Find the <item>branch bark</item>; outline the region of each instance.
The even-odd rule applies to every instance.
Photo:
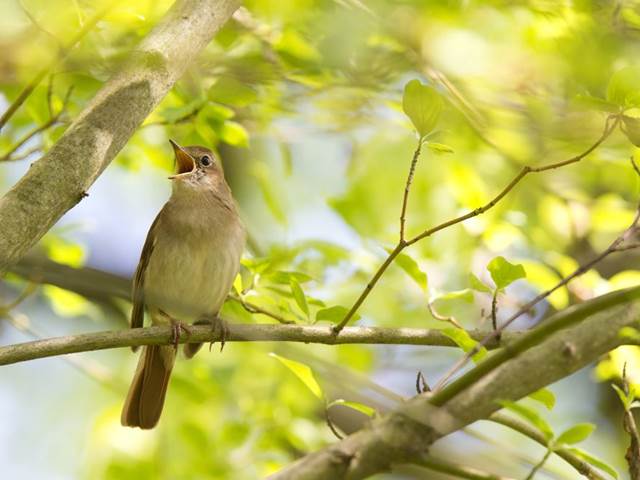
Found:
[[[640,327],[640,286],[632,289],[612,293],[561,312],[508,347],[481,363],[437,395],[418,395],[404,404],[395,412],[371,423],[370,427],[349,436],[335,444],[304,457],[272,476],[271,480],[286,479],[360,479],[389,469],[393,464],[408,463],[419,463],[433,442],[479,419],[487,418],[500,407],[496,400],[517,400],[578,370],[625,341],[617,333],[624,326]],[[502,352],[509,357],[507,361],[491,361]]]
[[[131,54],[128,61],[102,88],[49,152],[31,166],[28,172],[0,201],[0,275],[21,258],[51,227],[67,211],[79,202],[93,183],[134,133],[137,128],[172,87],[190,63],[238,8],[238,0],[177,0],[162,20]]]
[[[283,341],[334,345],[341,344],[394,344],[454,347],[457,345],[439,330],[435,329],[365,327],[352,327],[345,329],[339,337],[334,335],[331,326],[298,325],[231,324],[225,342]],[[173,332],[170,326],[157,326],[117,331],[108,331],[39,340],[0,347],[0,366],[34,359],[66,354],[114,348],[144,345],[168,345],[172,343]],[[193,325],[188,327],[191,333],[180,337],[180,343],[193,342],[215,342],[220,340],[220,332],[214,331],[208,326],[199,326]],[[523,334],[509,331],[500,341],[505,345],[518,339]],[[470,335],[477,340],[483,338],[487,331],[469,331]],[[488,348],[496,348],[500,345],[496,342]]]

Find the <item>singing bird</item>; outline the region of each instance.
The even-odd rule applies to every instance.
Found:
[[[239,269],[240,259],[245,243],[245,231],[239,216],[237,206],[225,180],[221,164],[210,149],[199,146],[182,147],[171,140],[176,162],[176,174],[169,177],[172,182],[172,194],[153,222],[148,233],[134,279],[131,328],[142,328],[145,306],[154,325],[173,325],[174,345],[144,347],[122,411],[121,425],[149,429],[156,425],[162,412],[167,388],[174,363],[181,329],[188,330],[183,321],[207,322],[224,332],[224,325],[218,315]],[[184,349],[186,357],[191,358],[202,344],[186,343]]]

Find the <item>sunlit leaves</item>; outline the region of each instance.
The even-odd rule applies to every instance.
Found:
[[[300,362],[289,359],[274,353],[270,353],[271,356],[277,359],[300,379],[309,390],[317,397],[321,399],[323,398],[322,390],[315,377],[310,367]]]
[[[497,256],[487,264],[487,269],[490,273],[495,284],[498,289],[503,289],[515,281],[526,276],[526,273],[523,266],[519,264],[512,264],[501,256]]]
[[[441,112],[443,107],[443,100],[433,87],[421,84],[419,80],[415,79],[407,83],[405,87],[402,103],[403,109],[413,124],[420,137],[423,138],[433,130],[437,124]]]

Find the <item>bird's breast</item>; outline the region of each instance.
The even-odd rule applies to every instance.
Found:
[[[209,212],[169,212],[160,220],[153,250],[144,279],[144,295],[146,304],[160,309],[171,316],[182,321],[193,321],[203,316],[217,314],[224,302],[239,268],[239,263],[244,245],[244,230],[236,214],[230,216],[225,211],[212,216]]]

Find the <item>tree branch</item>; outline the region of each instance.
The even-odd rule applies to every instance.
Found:
[[[566,160],[552,163],[538,167],[524,166],[518,174],[490,201],[486,204],[465,214],[428,229],[408,240],[403,239],[404,227],[404,221],[401,214],[401,238],[397,245],[389,254],[345,316],[341,322],[333,328],[337,335],[348,323],[357,312],[361,305],[392,262],[405,248],[440,231],[482,214],[492,208],[504,198],[508,193],[512,191],[521,180],[529,174],[543,172],[563,167],[580,161],[591,153],[607,139],[619,124],[621,118],[617,116],[608,116],[604,129],[600,137],[588,148],[580,154]],[[405,200],[407,191],[405,187]]]
[[[517,400],[578,370],[625,341],[617,334],[621,328],[627,326],[639,327],[640,321],[640,286],[606,295],[561,312],[504,349],[491,356],[437,394],[418,395],[405,403],[393,413],[372,422],[369,427],[347,437],[342,441],[306,456],[275,474],[272,479],[321,479],[328,478],[356,480],[389,469],[392,464],[416,462],[436,440],[477,420],[488,417],[500,408],[496,400]]]
[[[206,45],[238,6],[238,0],[178,0],[160,22],[129,57],[128,63],[108,81],[58,141],[0,201],[0,275],[23,256],[62,215],[80,201],[93,183],[116,155],[141,123],[172,87],[192,60]]]
[[[457,346],[452,340],[437,329],[365,327],[349,327],[338,338],[333,334],[331,326],[299,325],[230,324],[226,342],[284,341],[333,345],[342,344],[387,344],[420,345],[451,347]],[[168,345],[172,343],[173,332],[170,326],[155,326],[117,331],[106,331],[46,339],[5,346],[0,347],[0,366],[30,360],[72,353],[144,345]],[[220,332],[214,331],[208,326],[190,325],[189,329],[191,333],[180,337],[179,343],[196,342],[215,342],[220,340]],[[502,345],[515,341],[523,335],[517,332],[510,332],[501,339]],[[482,338],[488,333],[481,331],[469,331],[471,337],[477,339]],[[498,348],[501,344],[496,343],[487,348]]]

